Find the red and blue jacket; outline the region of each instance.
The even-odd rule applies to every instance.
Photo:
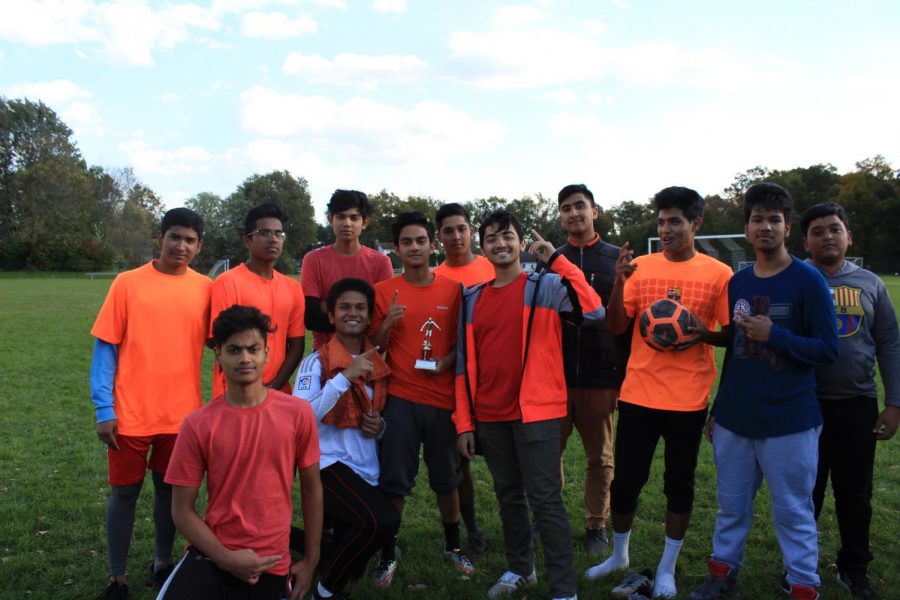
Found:
[[[605,311],[599,296],[585,279],[583,272],[557,250],[549,260],[548,265],[552,272],[533,273],[528,276],[522,300],[522,370],[519,391],[519,403],[523,423],[533,422],[564,417],[567,411],[567,393],[561,344],[562,338],[562,320],[578,323],[605,319]],[[493,282],[487,282],[464,290],[459,325],[455,386],[456,407],[453,418],[458,434],[474,430],[474,407],[482,400],[477,397],[478,366],[473,321],[476,304],[482,289]]]

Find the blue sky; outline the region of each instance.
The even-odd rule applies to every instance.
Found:
[[[893,2],[769,2],[604,0],[505,2],[398,0],[223,0],[171,3],[132,0],[0,0],[0,95],[40,99],[56,110],[71,128],[87,162],[111,168],[129,166],[173,208],[202,190],[227,195],[249,175],[283,168],[307,179],[319,217],[332,190],[341,187],[459,201],[494,195],[512,198],[539,192],[552,197],[565,183],[586,182],[604,207],[628,200],[643,201],[665,185],[688,185],[705,194],[719,193],[737,173],[758,165],[781,169],[829,162],[845,172],[859,160],[879,154],[900,162],[900,76],[900,4]]]

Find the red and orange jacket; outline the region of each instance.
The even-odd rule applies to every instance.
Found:
[[[553,272],[532,273],[528,277],[523,295],[522,310],[523,367],[519,392],[519,403],[524,423],[564,417],[567,410],[567,394],[561,346],[563,318],[577,324],[584,320],[602,320],[605,316],[605,310],[597,293],[586,281],[582,271],[558,251],[550,258],[548,265]],[[474,430],[474,408],[480,400],[477,396],[478,365],[473,324],[474,310],[481,291],[490,282],[464,290],[459,323],[455,385],[456,408],[453,417],[458,434]]]

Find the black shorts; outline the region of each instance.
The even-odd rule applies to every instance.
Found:
[[[669,511],[676,514],[687,514],[691,512],[693,503],[695,474],[699,449],[707,413],[707,408],[697,411],[677,411],[648,408],[619,400],[618,405],[619,416],[615,439],[616,469],[610,492],[611,496],[611,511],[619,513],[631,513],[636,510],[641,490],[648,480],[655,450],[660,437],[665,441],[664,462],[664,491]]]
[[[214,562],[190,545],[185,554],[163,586],[158,597],[163,600],[278,600],[287,595],[287,575],[262,574],[256,583],[252,585],[235,577],[217,566]]]
[[[461,481],[461,458],[456,445],[457,436],[455,427],[451,419],[452,411],[409,401],[389,394],[383,416],[386,427],[379,445],[380,475],[379,487],[390,497],[409,496],[414,485],[419,466],[419,451],[422,446],[431,490],[443,496],[455,490]]]

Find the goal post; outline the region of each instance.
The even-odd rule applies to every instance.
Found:
[[[230,259],[219,259],[213,266],[208,273],[208,277],[214,279],[220,274],[230,269]]]

